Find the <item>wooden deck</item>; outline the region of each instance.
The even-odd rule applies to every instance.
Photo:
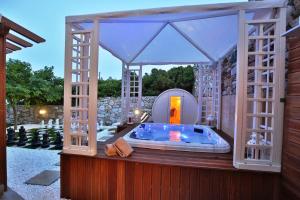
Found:
[[[218,199],[277,199],[279,190],[279,174],[237,170],[232,165],[232,153],[222,154],[171,151],[167,151],[148,149],[134,148],[135,151],[130,158],[108,157],[104,154],[104,143],[98,143],[98,154],[94,157],[90,157],[66,154],[61,154],[61,196],[66,198],[77,199],[104,199],[111,200],[116,199],[120,200],[143,199],[168,199],[172,200],[181,199],[201,199],[205,200]],[[115,137],[121,137],[134,127],[128,127]],[[114,141],[117,138],[112,138],[107,143]]]

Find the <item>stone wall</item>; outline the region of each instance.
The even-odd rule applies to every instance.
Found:
[[[101,98],[98,102],[98,122],[102,121],[105,123],[103,124],[108,124],[108,125],[113,123],[118,122],[121,120],[121,116],[122,112],[121,107],[121,97],[104,97],[106,98]],[[156,96],[144,96],[146,97],[142,97],[142,110],[147,112],[151,114],[152,106],[156,98]]]
[[[222,81],[221,88],[222,86],[221,92],[222,90],[222,96],[233,95],[237,94],[236,93],[236,75],[237,69],[236,62],[236,58],[237,52],[235,47],[234,49],[227,54],[223,59],[221,62],[222,68]]]
[[[221,111],[221,127],[222,131],[223,131],[232,137],[233,137],[234,129],[234,121],[235,109],[236,87],[236,70],[237,72],[236,59],[237,51],[235,47],[232,51],[231,51],[225,56],[221,62],[222,68],[222,76],[221,87],[222,95],[221,104],[222,102]]]
[[[17,118],[18,124],[29,124],[40,123],[42,119],[47,121],[50,119],[63,119],[63,106],[61,105],[55,105],[35,106],[29,106],[19,105],[21,106],[17,106]],[[8,107],[7,109],[6,116],[6,120],[8,124],[13,124],[14,122],[13,116],[13,112],[12,108]],[[46,114],[43,115],[39,114],[40,109],[46,110]]]
[[[63,105],[56,105],[34,106],[29,107],[21,105],[17,107],[18,117],[18,124],[22,124],[39,123],[43,120],[47,121],[50,119],[57,119],[63,120]],[[99,123],[101,121],[108,125],[120,121],[121,117],[121,97],[105,97],[98,100],[98,110],[97,114]],[[155,100],[156,96],[146,96],[142,98],[142,109],[147,112],[151,114],[152,106]],[[13,116],[13,112],[11,108],[7,108],[6,120],[8,124],[14,124]],[[38,114],[41,109],[43,109],[47,111],[45,115]]]

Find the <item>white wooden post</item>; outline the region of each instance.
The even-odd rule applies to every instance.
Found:
[[[217,87],[217,117],[216,115],[217,119],[217,129],[220,130],[221,128],[221,117],[222,101],[222,90],[221,86],[222,80],[222,67],[221,62],[218,62],[217,69],[217,80],[218,78],[217,84],[218,82]]]
[[[71,63],[72,57],[72,29],[71,23],[66,23],[65,28],[65,57],[64,78],[64,149],[69,147],[70,145],[71,139],[70,134],[71,120],[70,122],[71,116],[71,112],[70,107],[71,109],[71,103],[70,96],[72,92],[72,87],[71,83],[72,77],[72,61]]]
[[[126,113],[125,111],[126,116],[126,120],[128,120],[128,117],[130,109],[130,103],[131,99],[130,94],[130,72],[129,65],[127,65],[126,74]]]
[[[212,74],[213,81],[212,82],[212,105],[211,112],[210,114],[215,117],[216,117],[216,109],[217,93],[217,66],[215,65],[213,65]]]
[[[122,69],[121,86],[121,106],[122,112],[121,121],[124,122],[125,122],[127,118],[126,111],[126,96],[125,91],[126,93],[126,88],[127,82],[126,84],[127,79],[126,72],[127,74],[126,69],[126,67],[124,62],[122,62]]]
[[[199,63],[198,66],[198,123],[201,124],[202,122],[202,114],[203,98],[203,76],[202,72],[203,73],[202,67]]]
[[[90,147],[90,155],[96,155],[97,153],[97,143],[96,139],[97,131],[97,112],[98,90],[98,68],[99,46],[99,35],[100,29],[98,20],[94,20],[94,25],[91,40],[91,53],[90,70],[89,99],[89,115],[88,119],[89,131],[89,142],[88,140]]]
[[[245,26],[245,12],[244,10],[240,10],[238,16],[238,33],[237,54],[237,67],[236,94],[236,100],[235,119],[234,140],[234,150],[233,163],[235,167],[239,167],[238,163],[242,162],[241,161],[241,156],[243,155],[244,151],[241,147],[241,143],[243,142],[242,137],[242,128],[243,107],[243,98],[245,94],[244,92],[245,88],[244,86],[245,72],[245,68],[244,70],[245,64],[245,31],[246,33]]]
[[[138,83],[139,81],[138,86],[138,108],[140,112],[142,108],[142,67],[144,66],[140,65],[139,72]]]
[[[281,163],[282,144],[284,113],[284,105],[280,100],[280,99],[285,97],[285,63],[286,43],[286,39],[285,37],[281,37],[281,33],[282,34],[286,32],[286,18],[287,8],[283,7],[284,8],[280,8],[279,12],[279,23],[277,23],[276,36],[277,41],[278,39],[278,44],[275,48],[275,51],[277,51],[277,59],[275,60],[277,68],[276,71],[277,71],[276,78],[278,80],[275,80],[277,83],[276,87],[277,91],[277,95],[275,95],[275,108],[274,112],[276,112],[276,119],[274,129],[278,130],[278,134],[274,139],[273,144],[276,148],[274,150],[272,159],[273,159],[275,163]]]

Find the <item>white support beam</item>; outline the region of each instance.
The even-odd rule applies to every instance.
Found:
[[[226,10],[224,11],[215,12],[209,13],[209,12],[205,15],[202,14],[204,13],[199,14],[199,13],[193,16],[189,17],[185,17],[172,20],[147,20],[149,19],[145,20],[128,19],[124,19],[120,18],[116,19],[103,19],[102,18],[101,23],[163,23],[172,22],[170,23],[177,22],[188,21],[193,20],[206,19],[210,18],[226,16],[233,15],[237,14],[239,12],[236,10]]]
[[[138,86],[138,108],[141,112],[142,106],[142,65],[140,65],[139,72],[138,83],[139,81]]]
[[[88,22],[95,19],[102,20],[100,19],[121,18],[139,16],[155,15],[164,14],[172,14],[180,12],[182,13],[193,12],[200,12],[230,10],[234,11],[243,10],[249,10],[267,8],[278,8],[286,6],[286,1],[282,0],[278,0],[276,1],[254,1],[248,2],[226,3],[213,4],[199,5],[192,5],[186,6],[168,7],[162,8],[146,9],[140,10],[122,11],[118,12],[100,13],[87,15],[67,16],[66,18],[67,22]]]
[[[89,141],[88,141],[90,148],[90,155],[96,155],[97,153],[97,113],[98,91],[98,73],[99,45],[99,35],[100,29],[99,25],[98,20],[94,21],[93,31],[91,35],[91,50],[90,54],[91,58],[90,63],[89,86],[89,93],[88,122],[88,127],[89,131],[88,133]]]
[[[200,65],[198,65],[198,123],[201,124],[202,122],[202,112],[203,96],[203,73],[202,66]]]
[[[71,120],[70,122],[71,116],[70,106],[71,107],[70,95],[72,92],[72,88],[71,84],[72,78],[72,35],[71,30],[72,32],[72,26],[70,23],[66,23],[65,26],[65,56],[64,77],[64,148],[67,147],[67,149],[70,145],[71,137],[70,139],[70,134]]]
[[[127,65],[126,70],[126,102],[125,109],[126,107],[125,111],[126,110],[125,112],[126,120],[127,122],[130,108],[130,72],[129,65]]]
[[[214,58],[211,56],[203,49],[196,44],[195,43],[190,37],[179,29],[174,23],[170,23],[171,26],[182,36],[190,43],[199,51],[208,58],[211,62],[215,63],[216,62]]]
[[[218,89],[217,88],[218,96],[218,101],[217,99],[218,104],[217,117],[217,129],[220,130],[221,130],[221,120],[222,104],[222,90],[221,86],[222,82],[222,65],[220,61],[219,61],[217,65],[217,71],[218,83],[218,87],[217,85]]]
[[[104,49],[120,60],[120,61],[126,63],[127,65],[126,61],[121,57],[123,56],[121,56],[117,53],[115,52],[110,48],[103,44],[104,43],[99,42],[99,45]]]
[[[280,20],[278,24],[277,22],[277,29],[275,30],[276,34],[276,38],[278,41],[278,45],[275,46],[276,50],[274,51],[278,52],[277,59],[275,59],[276,65],[277,65],[276,69],[278,74],[275,81],[277,81],[277,94],[275,97],[275,108],[274,112],[276,112],[276,116],[277,116],[274,129],[275,129],[279,132],[277,132],[278,136],[277,136],[272,144],[277,147],[273,154],[273,159],[275,163],[281,163],[282,144],[284,116],[284,105],[280,100],[280,99],[285,97],[285,63],[286,43],[286,39],[285,37],[281,37],[282,34],[286,32],[286,18],[287,8],[280,8],[279,11],[279,18]]]
[[[121,103],[122,115],[121,120],[123,123],[126,119],[127,118],[125,110],[126,101],[126,97],[124,93],[125,92],[126,84],[125,86],[126,82],[126,80],[125,82],[127,76],[125,76],[126,70],[126,66],[124,62],[122,62],[122,70],[121,85]]]
[[[218,117],[214,114],[216,114],[216,106],[217,90],[216,92],[217,88],[217,67],[215,66],[213,66],[212,73],[212,79],[213,77],[212,86],[212,102],[211,115],[214,117]]]
[[[188,21],[195,20],[205,19],[219,17],[233,15],[237,14],[239,12],[236,10],[227,10],[223,11],[220,11],[216,13],[217,12],[208,13],[205,15],[201,14],[203,15],[197,16],[187,17],[174,20],[170,20],[171,23],[178,22]]]
[[[212,62],[208,62],[210,61],[206,62],[152,62],[154,63],[149,62],[145,63],[146,62],[132,63],[131,62],[130,66],[137,66],[144,65],[142,66],[151,65],[191,65],[195,64],[206,65],[212,65]]]
[[[245,25],[245,10],[241,10],[239,11],[238,20],[238,33],[237,56],[237,70],[236,93],[236,102],[235,115],[234,138],[234,146],[233,165],[237,167],[238,167],[238,162],[239,164],[244,151],[242,150],[241,145],[243,141],[242,138],[242,131],[243,125],[242,121],[243,115],[244,90],[246,89],[244,85],[245,82],[247,82],[243,80],[246,79],[245,74],[246,69],[245,68],[245,48],[246,50],[245,43],[245,32],[246,34]]]

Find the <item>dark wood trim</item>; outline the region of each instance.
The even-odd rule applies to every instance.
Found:
[[[12,53],[13,51],[14,50],[7,49],[6,47],[6,54]]]
[[[27,38],[32,40],[38,43],[46,41],[44,39],[30,31],[12,21],[1,15],[0,16],[0,185],[4,185],[4,189],[7,190],[7,168],[6,164],[7,160],[6,155],[6,54],[20,49],[22,48],[12,43],[5,41],[7,39],[21,46],[26,47],[32,46],[32,44],[20,38],[8,33],[10,29],[22,35]]]
[[[7,41],[6,42],[6,48],[11,50],[14,51],[21,50],[21,48]]]
[[[27,47],[31,47],[32,45],[32,44],[14,35],[10,33],[9,33],[6,38],[11,41],[21,46],[26,48]]]
[[[0,184],[4,184],[4,189],[6,192],[7,188],[7,179],[6,158],[6,36],[8,32],[8,29],[3,29],[1,30],[0,31],[0,85],[1,89],[0,90]]]
[[[32,32],[20,25],[12,21],[5,17],[0,15],[0,23],[4,26],[16,32],[33,41],[37,43],[45,42],[45,39],[44,39],[36,34]]]

